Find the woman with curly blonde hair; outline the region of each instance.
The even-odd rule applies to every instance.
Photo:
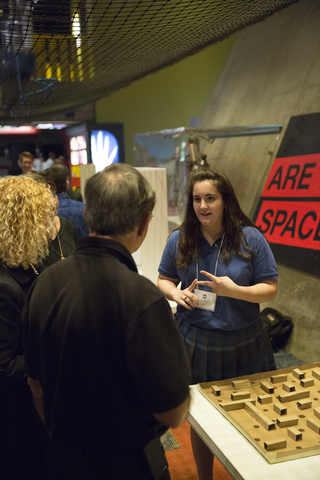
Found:
[[[14,480],[29,478],[36,480],[46,480],[46,458],[47,434],[43,425],[35,410],[25,371],[22,337],[21,315],[26,295],[40,271],[38,264],[48,253],[47,243],[52,231],[54,214],[54,198],[49,187],[24,176],[14,176],[0,179],[0,478]]]
[[[56,186],[54,182],[45,170],[44,172],[40,172],[32,171],[27,173],[26,176],[35,180],[39,183],[48,185],[54,197],[55,206],[54,227],[48,243],[49,251],[49,255],[44,258],[41,263],[41,267],[47,267],[61,260],[63,260],[76,251],[77,243],[76,229],[73,223],[68,219],[58,216],[59,202],[56,192]]]
[[[45,187],[31,178],[20,176],[0,179],[0,258],[3,263],[10,267],[21,267],[28,269],[30,265],[36,263],[48,254],[47,240],[51,233],[53,226],[52,220],[54,216],[53,197],[49,187]]]

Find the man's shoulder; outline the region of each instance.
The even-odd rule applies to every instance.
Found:
[[[80,212],[82,216],[82,214],[85,204],[82,202],[74,200],[69,197],[67,193],[65,194],[60,194],[58,195],[59,205],[59,210],[68,210],[74,212]]]
[[[108,280],[112,279],[114,285],[119,285],[120,290],[135,295],[137,299],[142,295],[158,299],[163,297],[162,293],[150,279],[138,273],[130,256],[127,256],[121,248],[118,250],[114,250],[114,246],[110,245],[107,251],[102,252],[99,249],[94,247],[85,255],[87,264],[91,270],[93,264],[94,266],[96,274],[99,278]],[[80,266],[82,263],[81,249],[78,249],[79,255],[75,254],[72,260]],[[89,242],[88,237],[82,241],[85,242]]]
[[[157,287],[151,280],[146,277],[135,272],[131,271],[128,276],[127,290],[130,290],[132,298],[142,306],[146,308],[152,305],[156,305],[157,309],[167,308],[168,303],[161,291]]]
[[[45,269],[41,274],[37,280],[34,289],[39,297],[43,297],[44,293],[48,291],[63,291],[68,292],[67,296],[80,295],[78,299],[80,303],[86,302],[86,296],[89,295],[99,299],[99,304],[118,302],[130,313],[141,311],[162,299],[166,302],[161,292],[152,281],[132,269],[128,266],[128,262],[124,261],[115,256],[110,252],[107,254],[95,254],[95,252],[82,252],[78,250],[62,262],[58,262]],[[86,292],[82,296],[80,292]]]
[[[83,202],[77,201],[69,197],[67,200],[68,200],[68,205],[72,206],[72,208],[78,209],[82,211],[85,205]]]
[[[67,192],[65,192],[57,195],[58,199],[63,202],[66,203],[73,205],[79,203],[84,205],[83,202],[79,202],[71,198],[70,197]]]

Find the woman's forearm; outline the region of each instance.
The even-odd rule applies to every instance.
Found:
[[[277,293],[277,281],[264,282],[251,286],[235,286],[233,298],[234,298],[254,303],[262,303],[272,301],[275,297]]]
[[[175,301],[175,298],[179,290],[174,282],[170,280],[161,278],[160,279],[160,275],[158,278],[157,285],[160,290],[163,294],[168,300]]]

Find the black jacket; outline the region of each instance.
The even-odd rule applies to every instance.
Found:
[[[27,379],[25,376],[25,367],[22,337],[21,315],[26,296],[30,288],[36,277],[36,275],[32,269],[25,270],[21,267],[17,268],[10,268],[0,263],[0,394],[0,412],[4,411],[8,414],[8,409],[12,412],[16,411],[21,412],[29,408],[31,399],[30,390],[27,384]]]

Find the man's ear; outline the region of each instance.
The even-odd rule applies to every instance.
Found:
[[[151,217],[152,219],[152,215],[151,213],[147,215],[146,215],[141,222],[139,227],[138,230],[138,236],[143,236],[145,232],[148,228]]]

